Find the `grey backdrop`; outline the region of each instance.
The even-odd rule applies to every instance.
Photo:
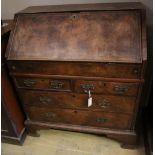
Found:
[[[151,25],[152,25],[152,14],[153,0],[137,0],[139,1],[131,0],[1,0],[1,7],[2,19],[12,19],[14,17],[14,13],[15,13],[29,6],[43,5],[47,5],[68,4],[74,4],[91,3],[102,3],[119,2],[141,2],[146,6],[147,10],[147,16],[148,24]]]

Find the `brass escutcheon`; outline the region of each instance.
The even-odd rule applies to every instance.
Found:
[[[81,84],[81,87],[85,93],[88,93],[89,90],[94,90],[95,88],[96,87],[92,84]]]
[[[74,14],[70,16],[70,19],[72,20],[76,20],[80,17],[78,15]]]
[[[138,72],[139,72],[137,68],[134,68],[133,71],[134,74],[138,74]]]

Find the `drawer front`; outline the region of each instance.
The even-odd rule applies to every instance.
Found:
[[[131,118],[133,118],[129,115],[120,114],[110,113],[96,112],[88,111],[84,111],[60,109],[39,108],[36,107],[31,107],[27,110],[29,118],[34,121],[44,122],[57,123],[61,123],[66,124],[75,125],[92,126],[109,128],[118,129],[129,129],[131,124]]]
[[[138,90],[138,88],[139,84],[135,83],[127,83],[111,82],[99,81],[83,80],[77,80],[75,83],[75,91],[77,92],[84,93],[88,93],[89,89],[91,91],[89,92],[96,93],[110,94],[119,95],[124,95],[133,96],[137,96]]]
[[[141,64],[137,64],[117,63],[92,63],[84,62],[86,63],[68,62],[60,62],[40,61],[8,61],[8,65],[11,72],[14,73],[19,73],[28,74],[26,73],[33,74],[37,74],[56,75],[60,75],[79,76],[87,76],[94,77],[99,76],[97,77],[114,78],[123,78],[136,79],[140,78],[141,72]]]
[[[40,78],[33,78],[21,77],[18,77],[14,78],[16,84],[18,88],[22,88],[37,89],[55,90],[56,91],[70,91],[71,87],[70,89],[70,84],[71,84],[69,80],[56,79]]]
[[[136,99],[135,97],[131,97],[121,96],[123,97],[118,96],[98,95],[93,94],[92,97],[93,99],[92,106],[88,108],[88,95],[86,94],[67,93],[63,92],[48,92],[34,91],[30,91],[22,90],[21,93],[22,100],[26,108],[32,106],[38,107],[55,108],[62,108],[81,109],[93,110],[102,111],[118,112],[127,113],[133,113],[135,105]]]

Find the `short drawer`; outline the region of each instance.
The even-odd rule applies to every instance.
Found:
[[[87,126],[102,127],[116,129],[129,129],[131,124],[132,116],[123,114],[107,113],[100,112],[84,111],[83,109],[83,111],[64,109],[53,109],[45,108],[31,107],[27,110],[29,119],[35,121],[53,123],[59,123],[63,124],[78,125]]]
[[[71,89],[70,83],[71,84],[70,80],[55,79],[47,78],[37,78],[21,77],[17,77],[15,78],[14,79],[16,84],[18,88],[22,88],[37,89],[53,90],[58,91],[70,91]]]
[[[49,92],[35,91],[31,91],[23,90],[19,92],[22,98],[22,103],[24,103],[25,108],[32,106],[37,107],[56,108],[64,108],[77,109],[81,109],[101,111],[117,112],[126,113],[130,114],[133,113],[136,101],[136,97],[118,96],[103,95],[99,95],[93,94],[92,96],[93,100],[92,104],[93,105],[88,108],[88,95],[86,94],[67,93],[65,92]]]
[[[111,82],[99,81],[83,80],[77,80],[75,83],[75,91],[77,92],[84,93],[88,93],[89,89],[91,91],[89,92],[96,93],[110,94],[117,95],[124,95],[133,96],[137,96],[139,84],[135,83],[127,83]]]
[[[93,63],[87,62],[61,62],[41,61],[28,61],[24,60],[26,61],[8,61],[8,66],[10,70],[11,73],[28,74],[36,74],[55,75],[59,75],[78,76],[85,76],[94,77],[99,76],[97,77],[114,78],[120,78],[135,79],[139,79],[141,76],[141,70],[142,64],[137,64],[139,63],[134,64],[126,63],[101,63],[91,62]]]

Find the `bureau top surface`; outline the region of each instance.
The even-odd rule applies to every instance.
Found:
[[[19,12],[20,13],[30,13],[47,12],[60,12],[77,11],[91,11],[108,10],[130,10],[141,9],[145,9],[142,3],[136,2],[127,2],[125,3],[104,3],[88,4],[71,4],[59,5],[55,5],[39,6],[31,6]]]
[[[103,6],[98,4],[93,6],[94,5],[73,5],[75,7],[71,7],[72,5],[67,5],[64,7],[60,6],[56,6],[36,7],[31,7],[17,14],[15,18],[15,25],[9,41],[7,52],[7,59],[12,60],[40,60],[63,61],[84,61],[107,62],[129,62],[138,63],[142,62],[141,45],[141,13],[138,8],[134,9],[135,7],[133,2],[134,7],[130,6],[131,10],[126,8],[126,10],[122,9],[116,9],[118,4],[113,7],[110,5],[105,10]]]

